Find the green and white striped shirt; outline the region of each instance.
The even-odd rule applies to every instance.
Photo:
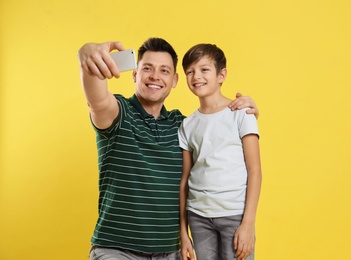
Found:
[[[128,99],[120,95],[115,95],[120,107],[120,114],[110,128],[103,130],[95,128],[97,135],[96,139],[98,151],[99,181],[99,216],[91,242],[95,245],[106,247],[112,247],[142,252],[176,252],[179,248],[179,186],[182,168],[182,152],[179,146],[178,137],[178,129],[184,117],[179,110],[167,111],[163,106],[160,117],[156,119],[144,110],[135,95]]]

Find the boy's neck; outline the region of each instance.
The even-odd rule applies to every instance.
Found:
[[[211,97],[199,98],[200,104],[199,111],[204,114],[210,114],[218,112],[223,110],[228,107],[228,106],[231,101],[230,99],[222,95],[215,97]]]

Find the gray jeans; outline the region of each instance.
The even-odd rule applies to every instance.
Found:
[[[231,260],[236,259],[234,247],[234,235],[242,220],[243,215],[214,218],[206,218],[198,215],[188,210],[188,222],[190,227],[191,235],[193,239],[195,252],[198,260]],[[245,259],[248,260],[254,260],[254,251]]]
[[[95,246],[92,246],[91,250],[90,251],[90,260],[181,260],[181,257],[179,252],[167,253],[140,253],[127,250],[118,249],[112,248],[107,248]]]

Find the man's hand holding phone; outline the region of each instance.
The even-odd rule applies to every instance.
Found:
[[[130,50],[119,51],[111,53],[111,55],[118,68],[119,72],[122,72],[135,69],[137,65],[136,63],[135,52],[133,49],[128,49]]]
[[[83,72],[91,76],[95,76],[100,79],[103,80],[107,78],[109,79],[113,77],[119,78],[121,70],[115,62],[111,52],[115,50],[118,51],[114,53],[124,53],[125,50],[121,42],[106,42],[101,44],[91,43],[87,43],[79,50],[78,55],[81,66]],[[117,56],[124,55],[126,54],[113,54]],[[130,63],[126,68],[131,68]],[[121,59],[121,64],[123,63],[123,59]],[[133,58],[129,57],[129,61]],[[119,65],[124,69],[123,66]],[[130,54],[126,56],[131,56]],[[134,60],[135,63],[135,57]]]

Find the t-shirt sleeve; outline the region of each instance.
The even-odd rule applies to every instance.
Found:
[[[178,130],[178,134],[179,144],[180,147],[185,150],[190,151],[190,150],[187,138],[186,139],[186,134],[184,126],[184,123],[185,119],[180,126]]]
[[[253,114],[247,114],[246,111],[250,108],[248,108],[240,110],[240,113],[238,122],[239,134],[241,138],[249,134],[256,134],[258,137],[259,135],[258,126],[256,118]]]

